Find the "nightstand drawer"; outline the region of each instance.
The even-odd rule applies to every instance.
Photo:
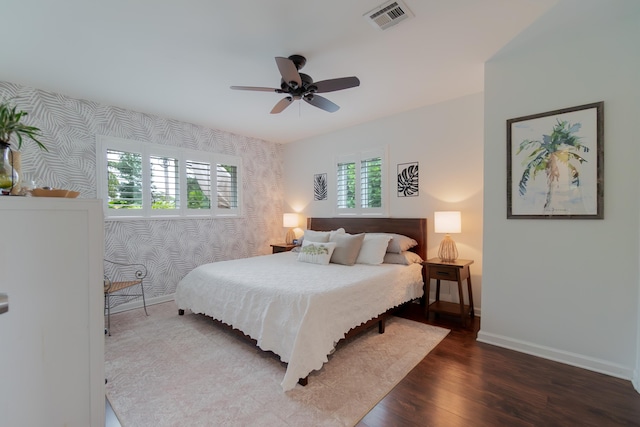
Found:
[[[445,280],[457,280],[457,273],[456,268],[442,267],[429,267],[429,274],[430,278]]]

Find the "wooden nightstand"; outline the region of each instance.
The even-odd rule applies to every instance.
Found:
[[[272,249],[272,253],[277,253],[290,251],[295,247],[298,245],[292,244],[281,243],[279,244],[271,244]]]
[[[426,269],[425,278],[425,297],[426,301],[425,308],[425,314],[428,319],[430,310],[437,314],[442,313],[460,316],[464,326],[466,325],[468,317],[474,318],[474,309],[469,265],[473,263],[473,260],[458,259],[452,262],[444,262],[437,258],[433,258],[424,262],[423,265]],[[453,303],[444,301],[440,301],[440,280],[445,280],[457,282],[458,288],[459,303]],[[436,279],[436,292],[435,301],[429,305],[430,283],[432,279]],[[467,280],[468,305],[464,305],[464,297],[462,281]]]

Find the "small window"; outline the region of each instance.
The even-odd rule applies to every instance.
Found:
[[[179,161],[175,158],[163,156],[157,156],[151,155],[150,160],[151,192],[152,209],[166,209],[174,210],[180,208]]]
[[[188,209],[203,210],[211,209],[211,164],[202,162],[188,160],[186,163],[187,183],[187,203]]]
[[[337,179],[338,186],[337,193],[337,207],[340,209],[351,209],[355,208],[356,192],[356,162],[340,162],[337,166],[338,170]]]
[[[383,161],[386,157],[386,150],[381,149],[368,152],[357,153],[346,156],[340,156],[336,163],[337,193],[336,200],[336,207],[338,215],[380,215],[387,214],[387,208],[384,202],[385,198],[385,190],[386,174]]]
[[[220,161],[215,163],[216,165],[215,185],[217,197],[216,214],[221,216],[238,214],[240,211],[241,189],[241,164],[239,158],[231,156],[219,156]]]
[[[218,164],[217,167],[217,179],[216,177],[218,200],[218,208],[225,209],[238,208],[237,191],[237,166]]]
[[[142,155],[138,153],[107,149],[107,171],[108,175],[107,180],[108,185],[107,194],[108,209],[142,209],[143,205],[142,184]]]
[[[361,161],[360,173],[361,203],[361,208],[382,208],[382,161],[381,157],[371,157]]]

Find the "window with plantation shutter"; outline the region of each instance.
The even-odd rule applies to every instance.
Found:
[[[211,209],[211,164],[206,162],[186,160],[187,186],[187,205],[188,209],[194,209],[198,210],[207,209]]]
[[[180,208],[179,161],[175,158],[163,156],[150,155],[150,162],[151,192],[151,209],[167,209],[172,210]]]
[[[241,178],[240,174],[241,166],[240,159],[232,156],[218,156],[220,161],[216,164],[216,183],[215,187],[217,192],[217,200],[216,213],[221,216],[232,215],[240,211],[241,189]]]
[[[336,198],[336,209],[338,215],[387,215],[387,208],[384,202],[386,175],[384,164],[384,160],[386,156],[386,149],[380,149],[338,157],[336,163],[336,177],[337,181]]]
[[[356,181],[355,176],[356,166],[355,162],[339,162],[337,165],[337,207],[340,209],[344,209],[355,208],[355,193],[356,187],[355,185]]]
[[[106,153],[107,161],[107,205],[109,210],[122,209],[142,209],[143,204],[142,185],[142,155],[138,153],[123,151],[112,149],[107,149]]]
[[[237,208],[238,204],[237,181],[237,167],[233,165],[217,164],[217,177],[216,181],[217,185],[218,208],[225,209],[230,209]]]
[[[360,174],[361,204],[361,208],[380,208],[382,205],[381,195],[382,187],[382,172],[381,168],[382,164],[382,159],[379,157],[372,157],[361,161]]]
[[[165,218],[181,217],[226,216],[241,216],[241,173],[242,165],[239,157],[213,153],[185,150],[179,148],[111,137],[97,136],[98,154],[98,197],[105,199],[105,218],[143,218],[161,216]]]

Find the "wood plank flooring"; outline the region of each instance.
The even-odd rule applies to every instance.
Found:
[[[470,327],[462,328],[459,320],[442,315],[437,321],[432,314],[429,322],[422,316],[420,305],[410,304],[396,315],[449,328],[452,332],[376,406],[359,422],[358,427],[421,426],[596,426],[640,426],[640,395],[628,381],[478,342],[476,338],[481,319],[476,318]]]

